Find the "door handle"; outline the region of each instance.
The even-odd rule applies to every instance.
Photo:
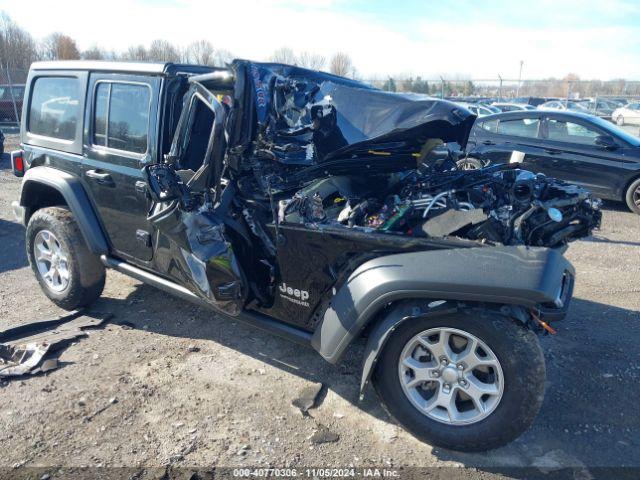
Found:
[[[101,172],[97,170],[89,170],[85,172],[85,176],[95,181],[100,184],[107,185],[113,185],[114,183],[112,178],[109,173]]]
[[[486,140],[482,142],[484,145],[495,145],[495,143],[489,140]]]
[[[140,181],[136,181],[135,184],[135,188],[136,194],[143,195],[141,196],[146,196],[147,194],[147,186],[146,182]]]
[[[553,149],[544,149],[545,153],[552,155],[557,155],[561,154],[561,151]]]

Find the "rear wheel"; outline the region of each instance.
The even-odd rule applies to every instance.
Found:
[[[62,207],[50,207],[36,211],[29,220],[26,233],[27,245],[27,253],[30,264],[45,295],[57,305],[67,310],[74,310],[91,304],[101,295],[105,281],[105,269],[98,257],[89,251],[82,235],[70,211]]]
[[[498,314],[474,311],[404,322],[393,334],[382,352],[374,377],[374,383],[383,403],[391,415],[410,432],[420,439],[438,446],[463,451],[480,451],[499,447],[516,438],[530,426],[541,405],[544,394],[545,372],[544,358],[535,334],[509,319]]]
[[[632,182],[628,188],[625,197],[626,202],[629,209],[636,214],[640,214],[640,178]]]

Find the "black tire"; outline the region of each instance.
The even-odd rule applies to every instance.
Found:
[[[58,306],[66,310],[75,310],[89,305],[99,298],[103,290],[105,282],[105,269],[98,257],[90,252],[80,231],[70,211],[63,207],[49,207],[36,211],[30,218],[26,232],[26,241],[27,255],[32,269],[45,295]],[[36,236],[43,230],[53,233],[63,251],[68,252],[66,266],[69,278],[66,287],[61,291],[57,291],[51,288],[44,279],[37,266],[34,249]]]
[[[457,163],[458,170],[475,170],[483,168],[483,164],[479,159],[472,157],[461,158]]]
[[[478,310],[472,310],[435,317],[406,321],[397,328],[385,346],[374,373],[373,383],[384,406],[393,418],[417,438],[430,444],[458,451],[485,451],[507,444],[529,428],[538,412],[543,400],[546,375],[544,356],[535,334],[510,319],[493,312]],[[423,331],[437,327],[455,328],[472,334],[482,341],[494,352],[500,363],[503,372],[504,388],[501,400],[490,414],[476,423],[461,425],[446,424],[433,419],[422,413],[409,401],[401,386],[398,370],[398,362],[404,346],[416,335]]]
[[[626,191],[625,198],[628,207],[632,212],[640,215],[640,177],[630,184]]]

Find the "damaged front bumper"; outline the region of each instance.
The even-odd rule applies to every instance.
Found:
[[[573,293],[575,282],[575,275],[569,271],[565,271],[557,297],[553,303],[546,303],[539,306],[536,313],[539,318],[546,323],[562,320],[567,314]]]

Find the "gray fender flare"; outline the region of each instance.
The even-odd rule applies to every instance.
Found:
[[[66,172],[46,166],[37,166],[27,170],[23,178],[21,193],[19,205],[28,209],[37,205],[30,193],[36,191],[38,185],[44,185],[54,189],[60,193],[73,215],[91,252],[99,255],[108,254],[108,242],[90,201],[79,179]]]
[[[394,331],[397,328],[407,320],[414,320],[418,318],[424,318],[435,317],[456,312],[458,308],[456,304],[452,302],[437,302],[417,304],[414,302],[408,303],[401,303],[387,313],[383,319],[376,323],[369,335],[364,352],[364,357],[360,391],[360,400],[364,395],[365,389],[372,375],[380,353],[383,349],[388,339]]]
[[[366,262],[357,268],[335,294],[312,338],[312,345],[329,363],[337,363],[349,345],[374,318],[388,305],[399,300],[414,299],[450,300],[521,306],[531,308],[547,304],[565,308],[570,298],[575,270],[559,251],[541,247],[507,246],[493,247],[461,248],[403,253],[379,257]]]

